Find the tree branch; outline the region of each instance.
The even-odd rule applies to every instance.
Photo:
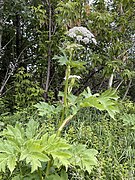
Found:
[[[124,95],[122,99],[123,101],[125,99],[131,86],[132,80],[131,78],[128,85],[128,86]]]

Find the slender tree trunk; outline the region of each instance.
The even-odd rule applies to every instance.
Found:
[[[3,2],[4,4],[3,0],[0,0],[0,59],[2,55],[2,31],[3,17]],[[0,88],[0,97],[2,93],[2,90],[4,89]]]
[[[47,75],[45,88],[44,99],[47,100],[47,96],[49,87],[50,76],[51,66],[51,40],[52,32],[51,34],[52,28],[52,13],[51,0],[47,1],[49,12],[49,23],[48,28],[49,32],[48,37],[49,41],[48,52],[48,60]]]
[[[3,4],[4,4],[3,0],[0,0],[0,56],[1,58],[2,48],[2,28],[3,18],[3,14],[2,16],[3,12]]]
[[[20,34],[21,34],[20,30],[21,32],[20,27],[20,16],[18,12],[16,14],[16,20],[15,24],[16,28],[16,57],[18,58],[20,54]]]

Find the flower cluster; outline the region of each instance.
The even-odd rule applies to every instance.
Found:
[[[68,32],[68,36],[72,38],[75,38],[78,42],[82,42],[86,44],[91,43],[89,42],[94,42],[92,43],[97,44],[96,40],[93,34],[85,27],[79,26],[81,27],[75,27],[71,28]]]
[[[75,79],[81,79],[81,77],[76,75],[71,75],[67,78],[70,79],[75,78],[73,79],[77,78]],[[63,78],[66,80],[66,77]]]

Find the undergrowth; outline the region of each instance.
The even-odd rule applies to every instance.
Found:
[[[107,116],[107,115],[97,111],[98,110],[83,109],[76,117],[74,122],[69,129],[65,132],[67,136],[69,141],[75,142],[79,142],[87,145],[87,147],[92,148],[98,150],[98,159],[99,163],[97,167],[93,170],[91,175],[86,174],[81,174],[81,172],[78,172],[78,176],[74,178],[74,174],[71,173],[71,179],[85,180],[134,180],[135,174],[135,158],[134,160],[135,154],[135,131],[128,127],[123,125],[123,120],[120,115],[114,120]]]
[[[70,144],[76,144],[80,143],[85,145],[89,148],[97,149],[98,153],[97,157],[98,159],[98,166],[93,169],[90,175],[86,172],[82,171],[79,169],[68,169],[68,176],[69,180],[134,180],[135,174],[135,130],[129,125],[124,123],[123,116],[125,113],[129,114],[133,114],[135,111],[134,103],[128,102],[126,106],[122,106],[124,109],[121,114],[114,119],[110,118],[107,113],[101,112],[95,109],[85,108],[80,111],[69,124],[67,124],[66,128],[62,135],[62,136],[66,136],[65,137]],[[44,133],[48,133],[52,134],[55,132],[56,122],[55,120],[51,120],[47,121],[45,116],[41,117],[36,114],[38,113],[27,113],[27,110],[23,110],[25,111],[15,113],[14,115],[6,114],[1,115],[0,120],[1,118],[1,130],[8,124],[14,125],[16,121],[23,123],[27,123],[31,119],[38,121],[42,125],[42,129]],[[6,174],[1,173],[1,179],[7,179],[7,177],[10,179],[7,175],[9,172],[4,173]],[[33,176],[36,177],[36,175]]]

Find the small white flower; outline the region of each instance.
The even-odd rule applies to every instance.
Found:
[[[77,28],[79,29],[78,30],[83,33],[86,31],[86,28],[81,26]]]
[[[81,77],[76,75],[71,75],[67,78],[69,79],[74,78],[81,79]],[[66,80],[66,77],[64,77],[64,80]]]
[[[88,44],[90,40],[88,40],[90,39],[86,37],[83,39],[81,40],[86,44]]]
[[[70,74],[69,79],[72,78],[82,79],[80,78],[82,77],[75,75],[71,75]]]
[[[90,31],[87,35],[87,37],[91,39],[92,38],[94,38],[94,36]]]
[[[95,38],[92,38],[93,43],[96,44],[97,44],[97,42]]]
[[[72,38],[76,37],[76,34],[73,32],[71,32],[67,35]]]
[[[76,33],[77,29],[77,27],[74,27],[69,30],[69,34],[72,33]]]
[[[77,35],[76,37],[77,41],[81,41],[82,40],[82,36],[81,35]]]

